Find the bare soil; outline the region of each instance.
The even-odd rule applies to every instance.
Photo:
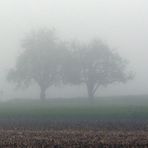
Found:
[[[14,129],[10,130],[2,129],[0,131],[0,147],[5,148],[13,148],[17,147],[26,148],[108,148],[118,148],[122,147],[123,148],[128,147],[130,148],[135,147],[140,148],[138,147],[144,148],[148,147],[148,131],[139,131],[115,130],[109,130],[111,131],[105,130],[101,131],[97,130],[85,129],[79,129],[74,130],[74,129],[50,130],[28,130]]]

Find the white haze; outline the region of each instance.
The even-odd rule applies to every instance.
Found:
[[[129,67],[135,74],[134,80],[130,81],[126,84],[113,85],[106,88],[102,88],[98,90],[97,95],[118,95],[141,94],[147,94],[148,86],[148,65],[147,67],[148,59],[148,11],[148,0],[0,0],[0,89],[4,91],[5,98],[14,97],[36,97],[38,94],[38,90],[35,85],[32,93],[32,89],[24,91],[24,90],[15,91],[13,85],[8,84],[5,78],[8,71],[15,63],[17,55],[22,51],[20,46],[21,40],[26,33],[33,29],[37,29],[45,27],[48,28],[55,28],[59,36],[64,40],[68,40],[77,39],[86,41],[95,38],[101,38],[113,48],[117,49],[121,56],[129,60],[130,64]],[[82,86],[78,87],[73,87],[76,89],[66,88],[51,88],[48,92],[48,96],[54,96],[56,97],[63,96],[67,97],[72,96],[85,96],[86,93]]]

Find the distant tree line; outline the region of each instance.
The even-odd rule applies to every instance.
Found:
[[[116,82],[125,82],[132,78],[132,74],[127,71],[127,63],[118,53],[111,49],[108,45],[104,43],[100,40],[94,40],[87,43],[80,43],[72,42],[66,43],[57,38],[55,31],[42,29],[37,31],[33,31],[27,35],[21,43],[23,50],[17,59],[15,67],[8,72],[7,79],[11,81],[15,82],[18,87],[23,86],[28,87],[32,82],[36,82],[40,88],[40,99],[45,101],[47,89],[53,85],[65,84],[69,84],[76,85],[85,84],[88,92],[88,97],[93,100],[95,93],[100,86],[106,86],[109,84]]]

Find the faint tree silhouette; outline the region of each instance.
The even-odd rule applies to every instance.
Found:
[[[60,61],[62,53],[61,51],[65,48],[63,43],[58,40],[53,30],[48,30],[45,29],[41,30],[31,32],[28,36],[24,37],[26,38],[22,41],[22,46],[24,50],[19,56],[17,60],[15,68],[11,69],[8,74],[7,79],[10,81],[16,82],[17,86],[29,86],[33,79],[39,86],[41,91],[40,92],[40,99],[44,100],[46,96],[46,91],[48,88],[56,83],[58,79],[60,65]]]
[[[80,84],[82,83],[86,85],[89,98],[93,99],[95,94],[95,93],[100,86],[106,86],[109,84],[116,82],[127,82],[128,80],[133,78],[133,74],[131,72],[127,72],[127,61],[125,60],[114,51],[110,49],[110,47],[106,45],[106,44],[99,40],[94,40],[87,44],[80,44],[76,43],[71,45],[72,51],[71,49],[71,54],[65,63],[63,67],[63,78],[65,82],[75,84]]]

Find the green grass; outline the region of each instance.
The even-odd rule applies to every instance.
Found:
[[[148,119],[148,96],[121,96],[117,97],[102,97],[98,98],[92,103],[87,99],[86,98],[64,99],[52,99],[47,101],[31,100],[19,99],[11,101],[5,102],[1,102],[0,107],[0,118],[13,118],[17,117],[21,118],[25,117],[30,118],[40,118],[59,119],[64,118],[72,119],[70,118],[93,119],[132,119],[136,118],[141,119]]]

